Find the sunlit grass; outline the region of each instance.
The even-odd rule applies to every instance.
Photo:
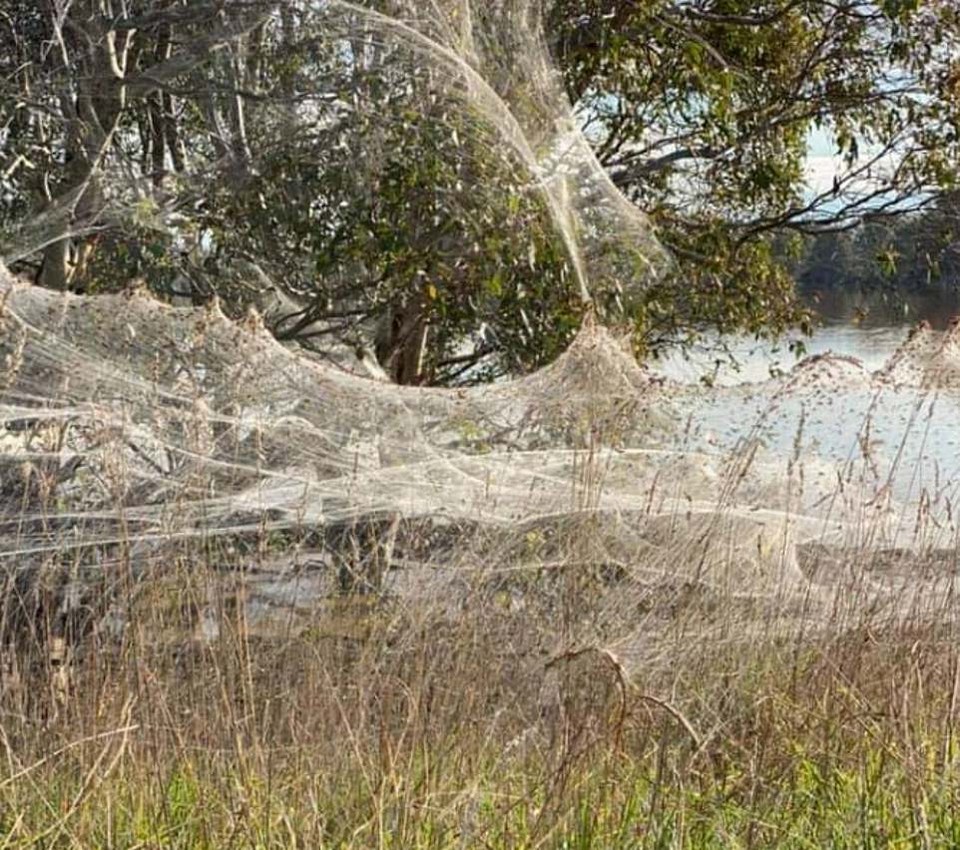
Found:
[[[960,846],[960,755],[954,729],[960,656],[947,628],[836,635],[818,641],[723,651],[681,669],[654,671],[620,690],[610,669],[586,654],[559,674],[559,701],[550,703],[476,632],[478,623],[467,617],[454,628],[426,630],[406,647],[387,647],[385,628],[359,639],[310,634],[278,643],[254,642],[229,632],[212,644],[161,650],[131,643],[111,657],[88,655],[79,663],[67,696],[35,675],[33,691],[4,693],[0,803],[0,847],[167,848],[567,848],[923,848]]]
[[[680,767],[681,756],[664,744],[641,757],[597,755],[580,766],[565,788],[557,788],[532,764],[525,770],[471,775],[466,786],[457,772],[428,776],[416,770],[379,775],[374,783],[363,773],[315,774],[308,760],[274,758],[253,771],[204,755],[170,754],[153,764],[128,755],[110,774],[88,784],[80,765],[56,764],[5,790],[2,795],[4,846],[220,848],[234,846],[272,848],[444,848],[448,847],[555,848],[780,847],[784,848],[955,847],[960,841],[960,826],[955,815],[960,787],[956,766],[908,765],[880,746],[866,748],[849,763],[830,764],[798,750],[770,773],[757,772],[718,749],[703,765]],[[779,749],[789,750],[792,742],[781,741]],[[725,757],[731,759],[722,769],[717,762]]]

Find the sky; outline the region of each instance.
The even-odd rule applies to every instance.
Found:
[[[810,132],[807,142],[808,151],[806,165],[806,180],[811,193],[818,194],[832,188],[834,176],[840,172],[842,166],[840,158],[836,154],[836,146],[831,133],[825,129],[815,129]]]
[[[848,169],[842,157],[837,155],[835,142],[831,131],[825,128],[811,130],[807,139],[807,156],[805,165],[806,197],[810,199],[832,190],[836,176],[845,174]],[[841,207],[862,193],[878,188],[880,180],[887,175],[898,159],[894,151],[880,157],[882,147],[875,144],[863,143],[860,149],[860,156],[854,167],[861,167],[875,157],[879,157],[868,172],[867,176],[859,178],[846,187],[841,197],[826,200],[822,207],[825,212]],[[907,209],[916,204],[921,195],[911,201],[904,201],[901,209]],[[881,195],[869,203],[878,205],[891,196]]]

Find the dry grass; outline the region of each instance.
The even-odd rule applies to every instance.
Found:
[[[530,571],[521,590],[480,572],[468,582],[455,611],[435,601],[340,595],[288,619],[289,609],[274,610],[269,631],[250,622],[244,580],[181,550],[179,558],[128,585],[119,566],[113,587],[114,615],[127,624],[113,633],[76,623],[72,634],[42,615],[5,647],[0,749],[6,769],[0,783],[0,847],[399,847],[948,847],[960,840],[952,814],[960,792],[955,725],[960,694],[960,645],[950,621],[918,618],[854,626],[846,619],[807,635],[800,628],[763,641],[713,640],[717,621],[734,606],[710,600],[711,633],[696,631],[698,598],[681,616],[681,590],[660,588],[676,617],[684,620],[682,649],[659,648],[655,663],[626,670],[616,654],[600,645],[572,644],[568,637],[622,588],[618,575],[586,580],[581,565]]]
[[[792,490],[779,508],[767,488],[742,499],[757,443],[733,458],[725,476],[691,475],[682,489],[683,462],[640,471],[639,460],[616,467],[600,431],[587,427],[549,473],[569,507],[547,515],[518,501],[516,521],[404,520],[393,510],[308,528],[240,499],[246,513],[205,523],[203,494],[222,492],[266,470],[199,454],[196,466],[138,472],[145,494],[124,485],[122,460],[143,462],[120,428],[117,453],[86,451],[99,487],[117,490],[117,507],[87,510],[82,489],[64,511],[64,468],[56,452],[72,422],[27,424],[51,441],[26,465],[15,449],[0,467],[0,503],[5,535],[0,603],[0,848],[360,848],[951,847],[960,845],[956,723],[960,690],[960,648],[955,611],[956,552],[875,552],[871,510],[854,513],[853,530],[863,547],[838,547],[829,539],[794,546]],[[690,510],[661,511],[659,499],[626,498],[641,471]],[[136,510],[160,505],[171,515],[169,540],[153,525],[138,525]],[[461,479],[521,462],[520,451],[488,467],[464,463]],[[541,477],[533,465],[500,493],[514,497]],[[869,488],[849,477],[844,497],[855,506],[868,504]],[[400,466],[384,466],[382,482],[406,491]],[[598,497],[606,486],[623,488],[620,511]],[[765,525],[749,506],[770,507]]]

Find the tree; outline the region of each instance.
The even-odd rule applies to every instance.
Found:
[[[104,184],[109,170],[127,165],[130,142],[138,142],[142,173],[160,186],[168,152],[176,167],[183,168],[184,152],[167,86],[206,62],[262,22],[273,4],[252,2],[242,4],[238,12],[224,21],[218,3],[145,2],[116,4],[111,0],[45,0],[37,5],[14,0],[4,9],[7,87],[0,92],[0,116],[6,128],[1,162],[6,164],[5,218],[26,204],[45,208],[39,235],[14,234],[43,254],[37,281],[53,288],[81,287],[96,235],[104,227],[109,204]],[[173,22],[177,22],[178,50],[173,49]]]
[[[581,318],[565,250],[540,196],[530,188],[530,177],[487,126],[455,99],[430,65],[419,66],[403,51],[343,49],[335,38],[308,55],[289,44],[287,53],[297,57],[292,90],[300,93],[301,112],[317,107],[316,120],[296,119],[296,142],[276,145],[277,127],[285,121],[285,109],[259,105],[247,139],[259,177],[237,189],[220,184],[210,185],[199,224],[218,249],[205,263],[216,279],[236,256],[253,259],[272,281],[279,281],[294,305],[272,323],[279,338],[313,346],[335,335],[359,346],[374,337],[378,358],[397,382],[417,384],[453,381],[470,371],[475,379],[533,368],[555,357],[569,341]]]
[[[555,0],[550,28],[568,92],[596,141],[598,156],[627,194],[649,212],[678,259],[685,292],[679,300],[658,289],[652,290],[644,318],[652,330],[708,322],[724,327],[777,328],[797,318],[790,277],[771,245],[772,233],[816,234],[903,215],[934,202],[956,184],[960,152],[960,65],[955,49],[960,40],[960,8],[947,0],[692,0],[651,0],[641,3]],[[817,130],[832,137],[843,166],[831,188],[814,193],[804,186],[804,166],[809,134]]]
[[[584,309],[580,247],[587,245],[595,310],[633,326],[638,347],[652,352],[691,330],[774,332],[806,318],[794,296],[794,281],[775,244],[785,230],[803,234],[842,229],[936,203],[956,177],[960,73],[954,52],[960,16],[946,0],[773,0],[551,1],[543,33],[562,72],[563,90],[555,86],[531,17],[532,0],[439,0],[428,8],[405,0],[328,3],[269,0],[118,2],[111,0],[0,0],[0,223],[0,252],[46,286],[89,291],[119,287],[136,274],[163,296],[187,295],[199,301],[216,294],[237,315],[272,288],[286,307],[270,318],[278,337],[312,347],[334,336],[358,345],[372,344],[395,379],[409,384],[473,380],[540,365],[568,342]],[[812,197],[802,186],[807,134],[817,126],[832,135],[847,167],[830,191]],[[640,228],[619,227],[636,207],[648,210],[677,261],[672,275],[649,281]],[[564,112],[564,96],[575,106],[598,158],[635,207],[611,194],[584,151],[566,175],[565,147],[576,135]],[[465,9],[472,12],[470,49],[461,44]]]
[[[53,1],[38,10],[19,3],[10,13],[10,41],[34,53],[8,65],[14,85],[0,92],[0,114],[28,125],[4,150],[14,174],[16,157],[30,164],[12,183],[1,214],[14,223],[37,211],[32,230],[19,228],[19,259],[45,287],[86,291],[116,288],[137,275],[162,294],[218,295],[238,315],[262,293],[236,275],[238,260],[251,261],[294,308],[274,317],[277,335],[310,345],[322,336],[339,335],[361,344],[376,335],[381,358],[396,379],[409,384],[452,380],[485,361],[474,377],[536,366],[559,353],[578,325],[582,307],[572,295],[568,258],[530,174],[453,92],[440,69],[402,44],[380,44],[359,18],[351,23],[312,4],[261,2],[116,6],[102,0],[62,5]],[[60,44],[59,53],[27,48],[29,25],[43,31],[36,44]],[[44,159],[22,154],[43,139]]]
[[[954,192],[944,195],[926,209],[892,220],[869,222],[857,231],[825,232],[805,239],[801,254],[791,266],[801,291],[812,293],[833,290],[845,290],[853,293],[881,291],[893,295],[903,295],[933,289],[955,289],[960,286],[960,197]]]

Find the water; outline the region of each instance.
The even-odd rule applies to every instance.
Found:
[[[906,339],[911,329],[923,320],[936,329],[945,329],[951,318],[960,314],[960,291],[951,290],[896,296],[882,294],[826,293],[809,299],[809,305],[817,314],[818,324],[812,338],[794,332],[775,342],[743,336],[710,338],[690,352],[672,352],[653,365],[655,372],[686,384],[702,380],[723,386],[763,381],[789,371],[802,357],[830,352],[856,358],[869,371],[879,370]],[[803,354],[797,354],[796,343],[803,345]]]
[[[899,519],[887,544],[904,545],[914,538],[915,518],[920,510],[937,518],[941,546],[954,539],[953,506],[960,502],[960,397],[955,390],[931,391],[916,387],[871,383],[868,373],[883,367],[921,320],[943,330],[960,310],[960,300],[955,293],[935,293],[907,300],[831,296],[813,305],[819,312],[819,324],[812,338],[794,335],[774,343],[745,337],[714,339],[686,354],[674,353],[653,367],[664,376],[688,385],[703,381],[726,390],[694,394],[681,411],[691,421],[692,447],[734,452],[747,433],[758,439],[767,457],[782,460],[796,455],[821,460],[826,470],[867,483],[858,499],[868,505],[886,492],[900,503]],[[829,352],[858,360],[863,372],[855,364],[837,364],[835,380],[827,378],[813,387],[778,392],[785,384],[768,380],[795,367],[800,357],[789,347],[792,341],[803,341],[807,356]]]

